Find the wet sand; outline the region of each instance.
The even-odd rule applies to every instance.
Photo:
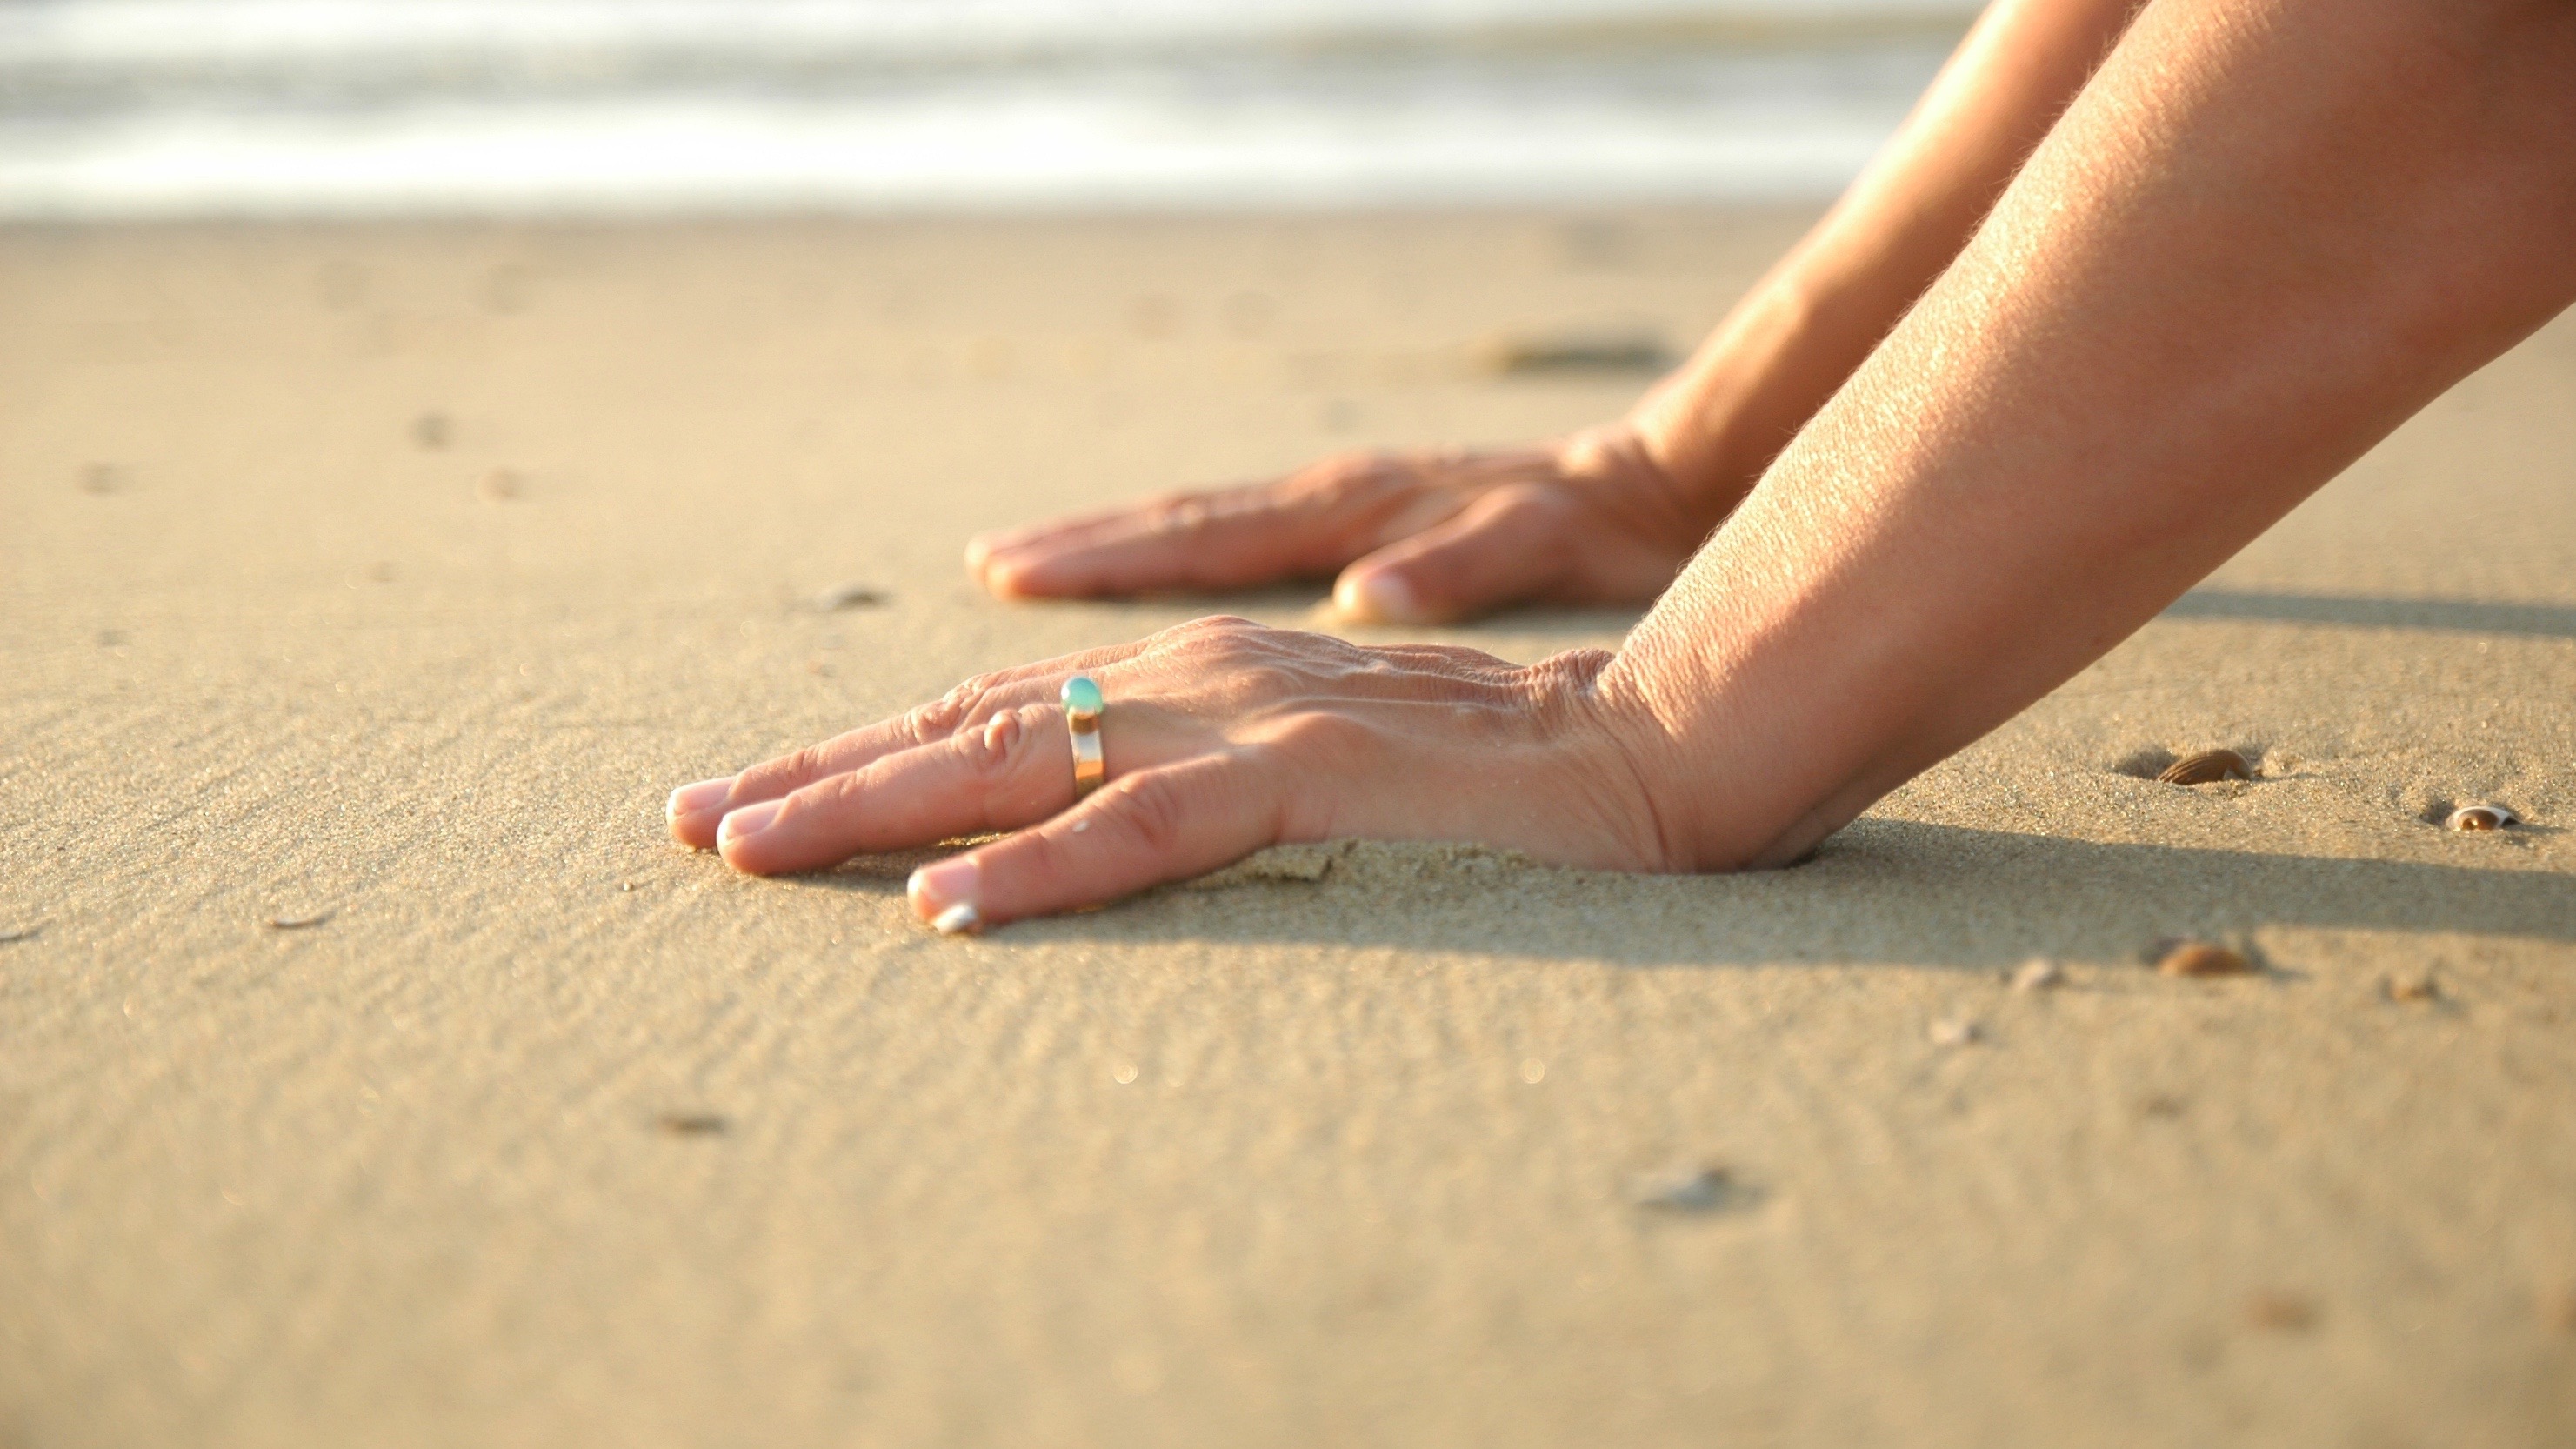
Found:
[[[1206,220],[0,231],[0,786],[0,1028],[0,1446],[430,1444],[2548,1444],[2576,1436],[2576,444],[2576,319],[2560,322],[2438,403],[2163,618],[2009,726],[1892,797],[1799,870],[1736,878],[1591,877],[1454,847],[1303,848],[1097,913],[947,941],[908,922],[897,859],[786,882],[742,879],[662,835],[666,790],[909,704],[974,671],[1124,638],[1219,607],[1282,623],[1314,618],[1320,587],[1216,601],[1013,608],[973,591],[956,556],[976,528],[1370,443],[1527,438],[1609,415],[1644,381],[1612,369],[1497,375],[1513,340],[1650,335],[1684,346],[1798,229],[1788,212]],[[1519,659],[1617,639],[1626,615],[1539,611],[1437,634]],[[2258,975],[2181,981],[2140,964],[2159,939],[2189,933],[2245,948]],[[2257,779],[2185,788],[2146,779],[2171,753],[2215,745],[2255,757]],[[2508,803],[2529,828],[2461,836],[2429,822],[2460,800]],[[2034,955],[2062,962],[2063,985],[2016,992],[2004,977]]]

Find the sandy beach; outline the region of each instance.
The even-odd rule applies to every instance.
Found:
[[[0,243],[0,1447],[172,1445],[2557,1445],[2576,1435],[2576,319],[2562,319],[2432,407],[2163,617],[2004,729],[1892,796],[1799,869],[1729,879],[1590,876],[1443,845],[1305,846],[1099,912],[944,940],[905,914],[902,858],[791,880],[745,879],[665,838],[666,791],[910,705],[977,671],[1118,640],[1218,609],[1324,628],[1323,591],[1037,608],[985,599],[957,561],[972,531],[1150,490],[1263,475],[1339,447],[1534,438],[1614,414],[1644,374],[1500,368],[1510,343],[1606,337],[1688,346],[1810,218],[1797,209],[1199,219],[13,228]],[[1522,660],[1619,639],[1629,614],[1539,610],[1430,635]],[[2257,975],[2177,980],[2141,963],[2163,937],[2237,944]],[[2148,778],[2178,750],[2244,751],[2256,779],[2186,788]],[[2462,801],[2508,804],[2527,826],[2465,835],[2434,823]],[[2008,984],[2034,956],[2061,964],[2062,985]]]

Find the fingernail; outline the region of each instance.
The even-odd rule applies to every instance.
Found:
[[[698,782],[680,787],[670,795],[667,808],[669,818],[675,819],[719,805],[730,793],[734,783],[734,777],[723,777]]]
[[[966,556],[967,569],[971,577],[991,591],[998,593],[1002,587],[1000,581],[1003,550],[987,539],[979,538],[969,545]]]
[[[752,836],[767,828],[782,808],[783,802],[774,800],[759,803],[728,813],[721,822],[718,831],[719,845]]]
[[[956,856],[918,868],[909,878],[907,888],[908,899],[916,914],[944,933],[952,934],[973,928],[980,921],[973,899],[978,881],[979,863],[970,856]]]
[[[1401,622],[1416,618],[1418,608],[1412,592],[1399,576],[1387,571],[1373,571],[1365,574],[1345,574],[1337,583],[1334,596],[1337,609],[1346,617],[1358,621]]]
[[[1021,583],[1027,571],[1015,566],[1013,560],[1007,556],[989,557],[978,574],[987,591],[1000,598],[1013,598],[1022,596]]]

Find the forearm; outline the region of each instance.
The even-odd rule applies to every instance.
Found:
[[[1682,869],[1791,860],[1891,787],[2001,722],[2112,646],[2440,391],[2576,298],[2576,6],[2396,0],[2155,0],[1944,275],[1787,450],[1634,634],[1600,684],[1603,698],[1636,726],[1667,860]]]
[[[1972,30],[1896,136],[1830,213],[1752,289],[1681,370],[1647,396],[1630,415],[1655,463],[1690,490],[1711,525],[1751,486],[1781,447],[1837,389],[1965,243],[1989,207],[2116,38],[2136,0],[1996,0]]]

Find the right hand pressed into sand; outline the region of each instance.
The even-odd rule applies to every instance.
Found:
[[[1171,496],[1102,513],[979,536],[967,548],[968,569],[995,594],[1007,598],[1115,596],[1157,592],[1228,590],[1337,573],[1334,601],[1345,618],[1365,622],[1422,623],[1467,618],[1514,602],[1643,603],[1660,594],[1717,520],[1706,499],[1658,463],[1633,427],[1614,423],[1550,445],[1490,451],[1456,450],[1343,454],[1273,482]]]
[[[991,832],[1014,832],[916,872],[912,900],[921,916],[955,930],[1096,904],[1216,868],[1270,844],[1352,837],[1483,842],[1567,865],[1638,871],[1669,868],[1642,769],[1654,735],[1642,712],[1616,703],[1597,686],[1610,654],[1575,650],[1524,668],[1466,648],[1422,645],[1366,649],[1329,636],[1208,617],[1130,644],[995,673],[892,719],[674,793],[668,807],[674,836],[753,874],[825,868],[859,853],[903,850]],[[1101,726],[1109,783],[1077,802],[1068,729],[1056,699],[1063,680],[1079,672],[1097,679],[1109,702]]]

